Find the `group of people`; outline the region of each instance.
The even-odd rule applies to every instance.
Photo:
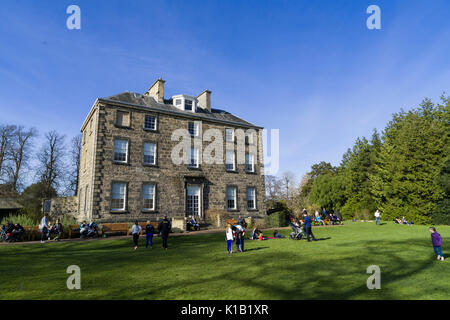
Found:
[[[244,252],[245,232],[246,234],[245,226],[244,228],[245,224],[241,217],[240,216],[236,225],[231,225],[231,223],[228,223],[226,230],[227,252],[230,254],[234,253],[233,252],[232,247],[233,240],[235,240],[237,253],[238,252]]]
[[[45,243],[46,240],[51,240],[52,235],[56,236],[52,239],[58,241],[59,240],[63,230],[62,229],[62,225],[59,220],[60,219],[56,219],[54,224],[51,224],[48,219],[45,213],[39,225],[39,229],[41,232],[41,243]]]
[[[397,224],[412,225],[415,223],[412,220],[408,222],[406,218],[405,217],[404,215],[401,219],[399,218],[395,218],[394,222]]]
[[[325,225],[325,220],[327,220],[333,225],[339,224],[342,222],[342,218],[339,214],[335,212],[331,213],[328,214],[325,208],[323,208],[321,214],[317,209],[315,212],[314,218],[314,222],[318,223],[321,225]],[[303,210],[306,211],[306,209]]]
[[[6,224],[1,226],[1,240],[4,241],[12,242],[21,241],[21,239],[25,231],[25,229],[18,223],[15,224],[9,221],[6,221]]]
[[[165,214],[163,219],[159,223],[158,228],[162,241],[162,245],[164,250],[168,250],[168,237],[171,230],[171,223]],[[151,249],[153,248],[153,237],[155,230],[153,224],[148,220],[145,226],[146,236],[146,243],[145,247],[148,248],[149,244]],[[131,233],[133,238],[134,250],[137,250],[139,241],[139,237],[142,230],[142,228],[137,220],[131,228]]]
[[[93,238],[98,237],[98,225],[91,219],[89,224],[85,221],[83,221],[80,225],[80,238],[84,238],[84,239],[92,237]]]

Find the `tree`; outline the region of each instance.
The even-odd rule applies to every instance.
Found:
[[[10,160],[11,145],[11,141],[13,137],[16,127],[12,125],[0,125],[0,177],[0,181],[2,181],[6,180],[5,176],[6,170],[6,165],[8,160]]]
[[[21,179],[23,171],[28,168],[29,161],[31,152],[31,143],[33,139],[37,134],[36,129],[32,128],[27,130],[22,126],[18,126],[13,134],[13,140],[11,144],[11,163],[8,168],[8,172],[9,180],[13,188],[17,191],[19,190],[22,184]]]
[[[71,145],[70,158],[72,170],[71,169],[69,180],[69,184],[68,189],[75,195],[78,193],[79,179],[80,160],[81,156],[81,152],[82,138],[81,134],[74,136],[71,141]]]
[[[442,98],[442,104],[435,105],[429,99],[425,99],[420,105],[420,107],[407,112],[403,111],[393,116],[383,133],[383,143],[376,161],[375,170],[369,177],[371,181],[371,192],[385,217],[392,218],[403,216],[418,223],[430,223],[432,215],[436,208],[436,204],[444,198],[445,193],[437,178],[441,173],[449,154],[450,128],[449,114],[450,110],[450,99]]]
[[[52,187],[48,191],[48,186],[43,182],[39,182],[33,184],[26,188],[22,193],[19,200],[24,207],[21,211],[25,214],[37,220],[41,217],[43,199],[50,198],[57,196],[57,192]]]
[[[40,182],[42,182],[44,186],[44,194],[47,198],[52,196],[52,190],[59,190],[62,185],[62,181],[65,176],[64,166],[65,152],[65,146],[64,144],[65,136],[60,134],[55,131],[51,131],[45,134],[45,141],[37,157],[39,165],[36,171]]]
[[[290,204],[289,202],[292,200],[296,182],[296,177],[294,173],[290,171],[284,171],[282,175],[280,181],[281,182],[282,196],[287,203]]]

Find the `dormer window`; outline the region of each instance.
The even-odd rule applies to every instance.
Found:
[[[197,110],[197,105],[198,103],[196,98],[192,96],[184,95],[177,95],[172,97],[173,101],[173,105],[178,109],[184,111],[192,112],[196,112]]]
[[[185,99],[185,110],[188,111],[192,111],[193,105],[193,104],[192,100]]]

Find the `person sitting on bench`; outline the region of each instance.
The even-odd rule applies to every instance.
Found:
[[[55,224],[49,229],[48,240],[52,239],[51,238],[51,235],[54,234],[56,235],[53,240],[57,240],[58,241],[62,232],[62,226],[58,219],[56,219]]]
[[[18,223],[16,223],[14,227],[14,228],[11,233],[10,242],[17,241],[21,241],[22,235],[23,235],[25,231],[23,227]]]

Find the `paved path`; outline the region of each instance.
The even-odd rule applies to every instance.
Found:
[[[53,243],[74,242],[97,241],[101,240],[122,239],[131,239],[131,235],[127,236],[115,236],[103,238],[99,237],[100,238],[80,239],[81,238],[66,239],[62,239],[59,241],[46,241],[46,243]],[[190,236],[206,234],[211,234],[224,233],[225,231],[223,227],[219,229],[209,229],[205,230],[195,231],[180,233],[171,233],[169,237],[186,236]],[[26,241],[9,243],[7,242],[0,242],[0,246],[22,245],[37,244],[41,244],[39,240],[35,241]],[[280,227],[278,228],[266,228],[261,230],[268,230],[266,231],[275,230],[279,230],[290,229],[290,227]],[[332,227],[343,226],[341,225],[329,225],[325,226],[314,226],[317,227]],[[154,236],[158,236],[160,235],[155,233]]]

